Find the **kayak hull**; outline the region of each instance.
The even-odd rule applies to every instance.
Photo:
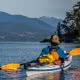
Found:
[[[65,61],[63,66],[57,65],[49,65],[41,66],[33,67],[29,67],[26,72],[27,76],[30,76],[42,73],[49,73],[53,72],[51,73],[63,70],[65,70],[71,67],[72,57],[71,55],[68,60],[69,61]]]

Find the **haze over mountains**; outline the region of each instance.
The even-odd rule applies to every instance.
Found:
[[[38,18],[30,18],[25,16],[19,15],[12,15],[4,12],[0,12],[0,41],[39,41],[43,39],[48,37],[56,31],[57,24],[60,20],[61,22],[61,19],[57,19],[53,17],[43,17],[45,16]]]

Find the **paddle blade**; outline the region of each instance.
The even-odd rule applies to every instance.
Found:
[[[20,64],[14,63],[9,63],[11,64],[6,64],[2,66],[1,65],[1,70],[5,71],[9,71],[13,72],[14,71],[18,71],[19,67],[20,69]]]
[[[72,56],[80,56],[80,48],[76,48],[72,50],[70,52],[71,57]]]

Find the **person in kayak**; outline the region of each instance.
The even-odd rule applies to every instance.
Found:
[[[42,56],[46,54],[48,54],[51,49],[55,48],[59,56],[60,61],[61,59],[61,64],[62,62],[63,64],[66,59],[66,57],[64,53],[63,49],[62,49],[58,46],[61,42],[61,41],[58,35],[52,35],[50,39],[50,44],[52,45],[45,47],[47,48],[43,48],[41,53],[40,56]]]
[[[42,49],[41,53],[37,59],[32,61],[28,63],[27,62],[28,66],[32,66],[31,62],[32,63],[37,63],[33,65],[35,65],[40,64],[40,60],[39,62],[40,57],[48,54],[48,52],[49,54],[52,49],[56,49],[56,53],[57,52],[59,56],[59,60],[61,60],[61,64],[63,64],[66,59],[66,55],[64,53],[63,49],[62,49],[58,46],[61,42],[61,41],[58,35],[51,35],[50,40],[50,46],[46,46],[48,47]]]

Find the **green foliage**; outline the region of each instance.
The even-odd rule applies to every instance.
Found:
[[[74,5],[72,9],[73,10],[71,10],[68,12],[66,12],[66,16],[64,20],[66,23],[66,25],[70,31],[71,32],[75,34],[76,34],[76,31],[78,31],[78,34],[76,35],[80,36],[80,2],[76,2],[78,3]],[[64,22],[64,24],[65,24],[65,23]]]

